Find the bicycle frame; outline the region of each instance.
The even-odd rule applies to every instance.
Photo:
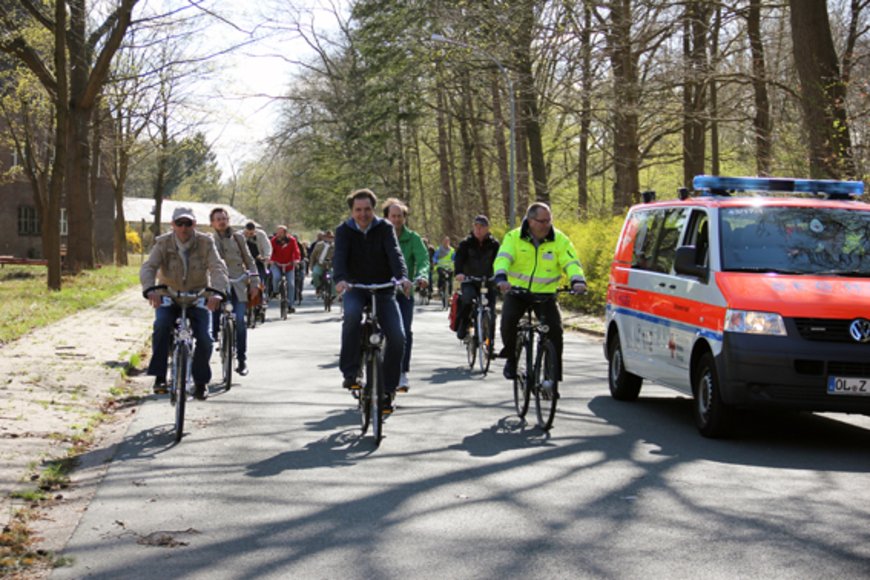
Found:
[[[472,304],[472,314],[473,318],[472,325],[473,333],[471,339],[467,344],[469,366],[473,368],[476,359],[481,372],[486,375],[489,369],[491,357],[494,345],[494,297],[491,305],[490,290],[489,286],[491,279],[487,277],[466,276],[462,283],[480,284],[480,290]],[[484,329],[488,327],[488,332]]]
[[[367,304],[363,310],[363,316],[361,338],[361,369],[365,370],[365,381],[357,403],[361,414],[362,433],[365,434],[370,422],[372,427],[372,432],[376,445],[380,443],[383,436],[383,404],[385,395],[383,382],[381,353],[384,340],[384,336],[378,324],[376,291],[395,288],[399,283],[393,282],[382,284],[348,284],[348,290],[356,289],[368,291],[369,295]]]

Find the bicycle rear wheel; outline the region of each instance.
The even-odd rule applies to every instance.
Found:
[[[183,434],[187,393],[187,384],[189,380],[190,354],[188,345],[182,343],[176,345],[173,356],[173,367],[172,374],[173,380],[172,389],[174,394],[175,416],[175,426],[174,439],[177,444],[182,438]]]
[[[333,299],[333,297],[331,289],[327,287],[324,291],[323,296],[324,310],[328,312],[331,311],[331,307]]]
[[[441,298],[442,310],[447,310],[449,303],[449,296],[447,292],[447,285],[445,282],[440,289],[440,294]]]
[[[519,333],[517,337],[516,362],[516,368],[515,377],[513,381],[514,400],[517,413],[520,418],[524,418],[528,410],[530,399],[530,389],[529,391],[530,374],[532,370],[532,364],[530,346],[524,333]]]
[[[372,432],[376,445],[379,445],[383,436],[383,413],[384,391],[382,367],[383,365],[383,353],[379,348],[375,348],[369,357],[366,370],[366,389],[370,394],[369,403],[371,420]]]
[[[557,352],[554,344],[546,339],[542,339],[535,362],[533,380],[536,410],[539,426],[544,430],[549,430],[552,426],[559,396],[558,391],[557,370]]]
[[[493,341],[490,314],[488,308],[479,310],[476,328],[478,329],[477,336],[478,358],[478,365],[481,372],[485,375],[487,374],[490,366],[493,349]]]
[[[221,351],[222,383],[226,391],[230,390],[232,383],[232,369],[235,346],[235,321],[230,313],[224,313],[221,326]]]

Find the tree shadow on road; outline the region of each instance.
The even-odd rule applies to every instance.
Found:
[[[466,436],[460,444],[449,446],[449,449],[465,451],[475,457],[491,457],[503,452],[512,450],[532,448],[552,447],[549,433],[539,429],[516,416],[508,416],[501,419],[495,424],[473,435]]]
[[[346,409],[330,411],[326,417],[314,421],[310,421],[305,423],[307,430],[314,431],[332,431],[336,429],[350,426],[359,423],[359,412],[353,408],[346,408]]]
[[[304,448],[284,452],[265,460],[246,466],[246,475],[250,477],[269,477],[277,475],[287,470],[315,469],[325,467],[339,467],[352,465],[358,460],[367,456],[377,449],[371,437],[364,438],[360,437],[358,430],[345,430],[307,444]]]
[[[435,368],[430,376],[422,380],[434,384],[443,384],[463,380],[468,378],[468,374],[466,372],[466,367],[447,367]]]

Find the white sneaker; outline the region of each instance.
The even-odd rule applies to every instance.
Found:
[[[401,373],[397,389],[397,391],[402,392],[407,392],[409,389],[409,383],[407,373]]]

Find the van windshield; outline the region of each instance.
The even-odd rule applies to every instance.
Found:
[[[720,213],[721,226],[722,262],[723,271],[775,272],[801,274],[821,274],[863,277],[870,277],[870,211],[816,207],[741,207],[722,209]]]

